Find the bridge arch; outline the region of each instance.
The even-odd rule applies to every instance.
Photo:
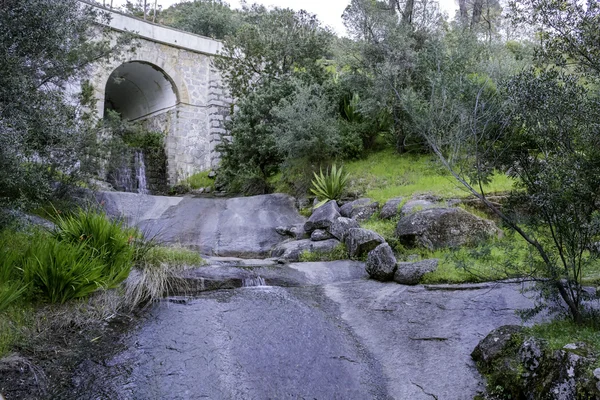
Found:
[[[100,117],[104,116],[106,110],[114,109],[120,113],[124,119],[132,121],[165,112],[175,107],[181,103],[186,104],[190,101],[187,86],[176,70],[163,60],[157,57],[142,57],[138,56],[129,60],[123,60],[110,68],[105,69],[103,76],[97,81],[99,85],[98,96],[98,112]]]
[[[177,87],[170,76],[160,68],[150,63],[138,61],[130,61],[122,64],[113,71],[107,80],[104,92],[104,113],[108,110],[114,110],[120,113],[123,119],[130,121],[141,119],[173,109],[179,102],[179,92]]]

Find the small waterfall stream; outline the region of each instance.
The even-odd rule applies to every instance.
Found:
[[[137,185],[137,192],[140,194],[148,194],[149,192],[147,185],[146,176],[146,168],[144,160],[144,153],[140,150],[136,150],[134,157],[134,165],[136,177]]]
[[[242,282],[243,287],[249,287],[266,286],[266,284],[265,279],[260,276],[255,276],[257,277],[248,278],[244,278]]]

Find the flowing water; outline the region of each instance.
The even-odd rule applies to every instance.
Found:
[[[249,287],[266,286],[266,284],[265,279],[260,276],[255,276],[257,277],[248,278],[244,278],[242,282],[243,287]]]
[[[139,150],[135,152],[134,159],[134,163],[136,175],[137,185],[137,192],[140,194],[148,194],[149,192],[147,187],[146,174],[146,168],[144,160],[144,156],[143,151]]]

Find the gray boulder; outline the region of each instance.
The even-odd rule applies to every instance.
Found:
[[[393,218],[397,216],[399,211],[398,208],[401,203],[402,203],[403,199],[402,197],[397,197],[387,201],[382,208],[379,217],[382,219],[389,219]]]
[[[373,231],[361,228],[353,228],[348,230],[347,234],[345,238],[345,242],[350,258],[359,257],[369,252],[374,249],[385,241],[382,236]]]
[[[400,215],[403,216],[409,215],[416,212],[437,207],[437,206],[434,202],[424,199],[413,199],[408,201],[401,207],[400,211]]]
[[[359,228],[360,226],[357,221],[350,218],[342,217],[338,217],[334,222],[328,229],[329,233],[340,241],[344,241],[347,234],[350,229],[355,228]]]
[[[378,210],[379,204],[378,202],[374,202],[368,198],[361,198],[354,201],[345,204],[340,208],[340,212],[341,216],[354,219],[360,221],[366,220],[372,216]]]
[[[272,249],[271,256],[290,261],[298,261],[300,256],[304,251],[308,251],[312,253],[328,253],[335,249],[341,242],[335,239],[331,239],[320,241],[313,241],[309,239],[305,239],[303,240],[283,242]]]
[[[383,243],[368,253],[366,265],[366,270],[370,277],[373,279],[381,281],[389,281],[393,278],[396,267],[396,259],[391,248],[388,243]]]
[[[505,349],[510,343],[514,334],[519,334],[523,331],[523,327],[516,325],[504,325],[490,332],[484,339],[480,341],[471,354],[471,356],[482,372],[486,371],[489,372],[492,362],[502,355]]]
[[[600,393],[591,366],[596,363],[596,355],[590,347],[583,343],[569,344],[556,351],[552,350],[546,340],[534,337],[525,337],[522,327],[509,325],[501,327],[493,331],[478,344],[471,355],[481,373],[486,375],[494,385],[504,387],[506,396],[512,398],[521,398],[535,400],[569,400],[579,398],[599,399]]]
[[[305,231],[310,233],[316,229],[327,229],[335,222],[338,217],[340,217],[339,208],[335,200],[331,200],[320,207],[314,210],[312,214],[308,220],[304,225]]]
[[[494,222],[480,218],[459,208],[435,208],[416,212],[410,215],[404,216],[399,220],[396,229],[396,235],[402,244],[411,247],[419,246],[428,248],[432,250],[449,247],[457,247],[467,244],[473,243],[491,236],[499,236],[502,232],[496,226]]]
[[[438,259],[429,259],[415,262],[399,262],[393,277],[393,280],[398,283],[408,285],[415,285],[419,283],[424,274],[435,271],[438,265]]]
[[[324,230],[320,229],[317,229],[312,232],[310,239],[313,241],[320,241],[327,240],[333,238],[333,236],[328,232]]]
[[[287,236],[293,238],[297,240],[305,239],[309,238],[309,236],[304,229],[304,223],[298,223],[300,224],[295,224],[284,226],[279,226],[275,228],[276,232],[283,236]]]

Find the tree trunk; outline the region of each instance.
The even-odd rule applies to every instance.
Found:
[[[467,9],[466,0],[458,0],[459,6],[459,8],[460,22],[465,25],[468,20],[468,13]]]
[[[143,13],[143,19],[146,20],[146,14],[147,4],[147,0],[144,0]]]
[[[153,15],[153,21],[151,22],[155,23],[156,22],[157,6],[157,1],[159,0],[155,0]]]
[[[402,19],[403,23],[409,24],[413,24],[412,23],[414,8],[414,0],[407,0],[404,10],[402,14]]]
[[[483,0],[475,0],[473,6],[473,10],[471,24],[471,30],[473,30],[480,21],[482,13],[483,5]]]

